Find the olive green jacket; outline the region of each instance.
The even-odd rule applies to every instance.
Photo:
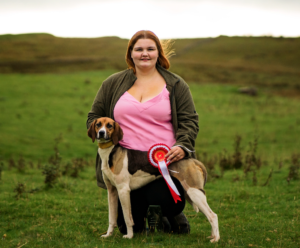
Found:
[[[188,86],[184,80],[177,75],[168,71],[159,65],[157,65],[157,69],[164,79],[166,83],[166,87],[170,94],[170,99],[172,119],[174,134],[176,141],[175,146],[180,146],[185,152],[187,157],[191,157],[195,158],[195,154],[194,150],[195,142],[199,130],[198,123],[198,115],[196,112],[193,100]],[[94,100],[91,110],[88,114],[88,118],[86,124],[88,129],[95,119],[102,117],[108,117],[114,119],[114,107],[121,96],[132,87],[137,78],[131,69],[128,69],[112,75],[105,80],[99,90]],[[96,169],[96,173],[98,185],[100,187],[106,188],[102,178],[101,165],[101,161],[97,153]]]

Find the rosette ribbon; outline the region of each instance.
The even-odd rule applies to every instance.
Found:
[[[166,182],[173,198],[176,204],[178,202],[176,201],[181,201],[180,194],[175,185],[169,173],[168,166],[171,162],[166,160],[165,156],[168,152],[170,149],[167,145],[159,143],[154,145],[149,149],[148,154],[148,159],[151,165],[158,169]]]

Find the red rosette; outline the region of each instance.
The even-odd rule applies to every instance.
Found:
[[[165,157],[165,155],[169,152],[170,148],[167,145],[160,143],[154,145],[149,149],[148,154],[148,159],[151,165],[158,169],[161,174],[166,182],[172,196],[176,204],[178,202],[176,201],[181,201],[180,194],[173,181],[169,173],[168,168],[167,168],[170,163]]]
[[[148,151],[148,159],[151,165],[155,167],[156,168],[158,168],[158,162],[163,161],[165,161],[166,165],[168,166],[170,163],[171,162],[166,160],[165,156],[168,152],[170,149],[167,145],[160,143],[157,144],[153,145]]]

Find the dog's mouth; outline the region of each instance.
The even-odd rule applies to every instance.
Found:
[[[100,138],[96,140],[99,142],[97,143],[107,143],[111,141],[111,139],[110,138],[106,139],[104,138]]]

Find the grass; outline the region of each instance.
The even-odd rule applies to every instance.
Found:
[[[257,98],[237,93],[237,86],[217,84],[201,84],[189,83],[199,116],[200,131],[196,143],[196,151],[202,157],[205,152],[208,158],[218,158],[225,148],[230,156],[234,151],[234,140],[237,135],[241,136],[241,151],[244,163],[250,145],[258,137],[257,156],[262,160],[261,169],[253,169],[246,175],[242,170],[226,170],[223,175],[218,165],[218,159],[214,162],[206,188],[209,206],[218,214],[221,238],[218,244],[210,244],[206,238],[210,233],[210,225],[202,213],[196,214],[188,204],[184,211],[191,223],[191,235],[177,235],[158,233],[148,236],[139,233],[133,240],[124,240],[117,230],[112,238],[106,239],[100,238],[101,233],[105,232],[108,226],[107,192],[97,187],[94,172],[94,160],[96,153],[96,147],[86,135],[86,117],[101,82],[114,70],[55,74],[0,74],[1,89],[0,98],[0,129],[1,133],[0,146],[0,237],[1,247],[152,247],[180,247],[185,246],[200,247],[300,247],[299,221],[300,207],[299,195],[300,185],[295,176],[288,182],[289,169],[292,164],[291,154],[299,154],[300,104],[299,99],[274,96],[265,88],[261,89]],[[52,187],[45,184],[44,166],[52,162],[48,158],[56,153],[53,148],[56,144],[61,158],[60,165],[60,175]],[[81,158],[88,162],[74,173],[77,158]],[[66,171],[66,164],[71,167]],[[273,172],[268,182],[271,169]],[[13,160],[15,165],[11,166]]]
[[[34,169],[29,169],[23,174],[18,173],[15,169],[3,171],[3,180],[0,182],[1,192],[0,198],[1,210],[0,235],[6,234],[6,238],[0,241],[2,247],[19,247],[25,243],[29,247],[146,247],[158,246],[163,247],[181,247],[186,245],[193,247],[245,247],[249,246],[256,247],[298,247],[300,243],[299,224],[300,205],[299,194],[299,182],[293,181],[288,185],[285,178],[288,169],[276,170],[269,186],[261,187],[270,169],[266,167],[259,171],[258,178],[259,186],[253,186],[250,178],[243,178],[241,171],[232,171],[226,172],[223,178],[207,182],[206,188],[208,202],[211,208],[218,214],[221,238],[218,244],[210,244],[206,238],[210,233],[210,225],[203,214],[196,214],[190,205],[187,205],[184,211],[189,220],[191,227],[191,235],[179,235],[158,233],[148,236],[144,234],[138,234],[131,240],[124,240],[121,234],[116,229],[113,238],[104,239],[100,238],[101,233],[105,232],[108,226],[108,212],[106,191],[96,187],[94,176],[94,169],[87,166],[78,178],[60,177],[58,183],[52,188],[48,189],[44,188],[43,177],[40,170]],[[24,182],[27,190],[41,188],[36,193],[24,193],[17,201],[14,196],[13,187],[20,181]],[[242,178],[234,183],[231,179],[238,174]]]
[[[86,140],[86,117],[97,91],[100,86],[102,81],[112,73],[112,71],[101,72],[62,74],[28,75],[17,74],[5,75],[0,75],[1,87],[2,88],[0,105],[1,111],[1,153],[0,158],[5,159],[18,155],[23,154],[25,158],[36,160],[38,157],[42,159],[49,156],[55,143],[54,139],[59,137],[62,139],[60,148],[66,158],[83,157],[94,155],[96,148],[91,142],[81,142]]]
[[[253,97],[237,94],[237,87],[231,85],[225,86],[212,84],[200,85],[192,84],[190,86],[199,116],[199,123],[200,131],[197,138],[196,147],[198,152],[217,153],[225,149],[229,150],[233,148],[233,137],[239,134],[242,138],[242,146],[244,150],[247,150],[248,143],[253,141],[256,136],[259,141],[259,153],[269,161],[275,157],[280,158],[288,157],[293,152],[299,152],[300,140],[297,136],[300,130],[300,109],[299,100],[291,98],[277,97],[266,92],[262,91],[258,97]]]
[[[87,139],[85,122],[93,100],[103,80],[110,75],[113,71],[86,72],[57,74],[0,74],[1,89],[0,98],[0,118],[1,138],[0,142],[1,148],[0,159],[18,158],[22,154],[26,160],[46,159],[52,152],[55,138],[61,139],[59,148],[64,158],[69,159],[77,157],[86,158],[94,155],[96,148],[94,144]],[[300,103],[298,99],[273,96],[266,91],[261,91],[257,98],[239,94],[236,86],[215,84],[189,84],[191,89],[198,114],[200,129],[196,143],[196,149],[199,153],[206,152],[211,155],[221,152],[224,148],[228,150],[233,149],[233,138],[238,133],[242,138],[242,145],[245,151],[249,143],[257,136],[259,140],[259,151],[266,159],[283,158],[289,158],[292,152],[299,152],[300,142],[298,136],[300,129]]]

